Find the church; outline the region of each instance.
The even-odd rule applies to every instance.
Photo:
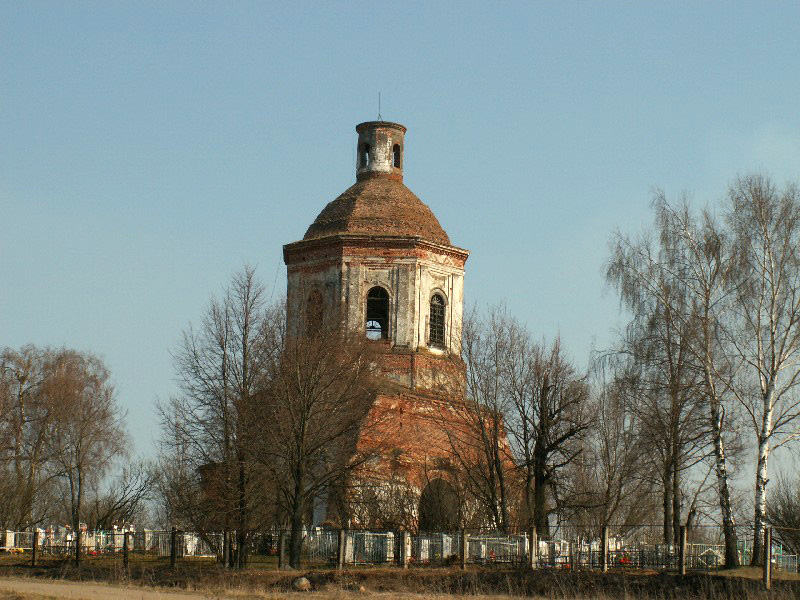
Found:
[[[464,268],[469,252],[454,245],[431,210],[404,184],[403,171],[406,127],[394,122],[374,121],[357,124],[356,183],[324,207],[301,240],[285,245],[282,252],[287,269],[287,330],[301,336],[310,322],[337,318],[348,330],[363,333],[374,345],[381,384],[372,406],[372,418],[380,424],[362,433],[356,448],[373,456],[359,471],[349,493],[350,513],[346,526],[456,529],[461,509],[448,429],[438,417],[464,395],[465,368],[461,355]],[[326,521],[327,505],[314,508],[315,525]]]

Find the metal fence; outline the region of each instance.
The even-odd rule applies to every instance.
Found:
[[[550,532],[549,539],[538,539],[533,557],[530,537],[527,533],[467,532],[439,533],[382,532],[358,530],[305,529],[302,533],[300,560],[304,566],[335,567],[398,566],[413,567],[459,565],[525,565],[538,568],[574,569],[600,569],[605,558],[607,569],[649,569],[677,571],[681,569],[681,544],[665,544],[658,541],[658,528],[651,527],[628,528],[623,532],[607,531],[605,554],[602,538],[594,532],[575,530],[557,530]],[[80,534],[81,553],[85,558],[104,557],[137,560],[183,560],[190,559],[222,561],[226,543],[224,534],[157,530],[115,531],[85,531]],[[36,554],[43,559],[74,556],[76,535],[67,528],[34,531],[0,531],[0,550],[18,554],[32,554],[35,539]],[[719,532],[712,528],[694,531],[684,547],[683,558],[686,569],[709,570],[724,567],[725,553]],[[277,568],[287,561],[289,532],[272,530],[248,536],[245,563],[256,567]],[[798,554],[778,542],[773,542],[771,548],[771,565],[774,570],[798,573]],[[750,540],[743,535],[737,547],[740,564],[748,564],[752,550]],[[228,536],[228,548],[231,555],[237,554],[236,535]]]

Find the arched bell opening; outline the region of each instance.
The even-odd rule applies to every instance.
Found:
[[[379,286],[375,286],[368,291],[366,305],[366,319],[365,327],[367,337],[372,340],[386,340],[389,336],[389,296],[387,291],[383,288]]]

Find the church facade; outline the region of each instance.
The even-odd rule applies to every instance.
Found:
[[[441,418],[463,394],[465,369],[461,356],[464,268],[469,252],[453,245],[431,210],[403,182],[406,127],[395,122],[375,121],[358,124],[356,183],[324,207],[301,240],[284,246],[284,258],[287,268],[287,324],[290,334],[302,335],[321,322],[334,323],[366,336],[374,346],[381,382],[366,427],[357,443],[358,450],[373,456],[357,472],[358,485],[350,486],[348,526],[424,526],[433,519],[438,527],[450,525],[456,515],[426,516],[431,495],[445,495],[444,503],[457,503],[453,478],[452,441]],[[315,520],[325,519],[325,510],[316,512]]]

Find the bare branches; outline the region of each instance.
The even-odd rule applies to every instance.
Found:
[[[464,326],[463,349],[467,380],[465,405],[454,404],[442,420],[461,476],[469,492],[483,508],[490,525],[501,530],[510,527],[513,514],[527,525],[537,524],[541,535],[547,535],[550,512],[555,509],[555,498],[549,502],[548,490],[557,484],[557,474],[583,452],[581,441],[591,423],[586,382],[563,356],[559,339],[550,344],[536,344],[527,330],[501,308],[495,308],[482,318],[473,313]],[[520,493],[524,499],[521,505],[516,501]]]
[[[280,308],[266,306],[264,287],[257,281],[253,268],[247,267],[233,277],[221,299],[212,298],[199,328],[189,327],[173,357],[182,393],[162,406],[162,450],[167,461],[172,461],[174,467],[166,470],[161,488],[169,505],[168,512],[189,522],[201,532],[211,528],[225,531],[227,562],[230,558],[227,532],[236,529],[240,550],[245,546],[249,538],[256,491],[264,487],[255,485],[247,441],[248,412],[254,398],[262,392],[267,380],[267,365],[264,358],[278,354],[285,317]],[[239,567],[245,553],[239,552],[237,558]]]
[[[115,480],[111,481],[105,492],[95,491],[95,495],[87,509],[87,525],[94,530],[110,530],[115,525],[121,525],[134,522],[137,517],[141,517],[146,503],[152,496],[156,478],[154,466],[144,461],[138,461],[125,466]]]
[[[800,398],[794,391],[800,381],[800,256],[797,249],[800,244],[800,197],[795,186],[789,185],[780,191],[767,176],[751,175],[735,180],[728,192],[728,223],[733,233],[736,293],[735,312],[732,319],[724,324],[726,338],[746,369],[730,388],[750,416],[757,447],[755,492],[753,564],[763,562],[761,543],[767,510],[768,461],[772,450],[797,438],[800,433]]]
[[[612,255],[606,278],[619,289],[622,302],[631,310],[633,317],[625,344],[631,348],[628,354],[643,384],[640,390],[642,424],[660,441],[664,498],[664,537],[668,542],[680,521],[680,472],[703,459],[709,444],[715,458],[719,495],[726,535],[726,564],[736,564],[735,531],[730,496],[724,430],[731,426],[723,417],[734,413],[726,408],[739,361],[731,360],[727,345],[721,333],[730,316],[736,288],[733,276],[735,269],[729,234],[718,224],[709,211],[703,212],[699,220],[692,214],[685,198],[672,206],[660,190],[654,196],[656,242],[646,236],[634,242],[617,232],[612,241]]]
[[[237,535],[236,565],[242,566],[244,548],[256,523],[265,526],[290,522],[293,530],[291,556],[299,560],[299,534],[314,501],[343,488],[347,474],[364,459],[357,454],[355,444],[373,399],[372,366],[366,340],[354,340],[338,330],[322,328],[309,338],[286,337],[286,315],[282,306],[267,306],[264,290],[252,269],[247,268],[234,276],[222,299],[211,301],[199,329],[188,328],[174,357],[182,393],[162,407],[164,463],[166,469],[160,485],[168,506],[167,512],[203,531],[213,528]]]
[[[370,457],[356,448],[356,440],[374,425],[368,417],[376,389],[369,342],[360,336],[352,337],[336,329],[324,329],[309,337],[292,337],[286,340],[282,353],[267,364],[269,383],[250,405],[250,444],[253,458],[275,483],[277,492],[292,529],[290,544],[290,564],[299,562],[300,531],[306,511],[311,508],[315,498],[324,498],[330,506],[335,495],[344,493],[348,475]]]
[[[108,371],[100,359],[90,354],[65,349],[55,350],[25,346],[18,352],[7,349],[3,352],[0,367],[0,391],[5,410],[0,414],[0,431],[7,442],[0,450],[0,465],[5,475],[0,491],[7,494],[7,501],[0,512],[0,520],[19,528],[36,524],[47,518],[53,518],[65,507],[75,528],[85,514],[82,505],[87,489],[99,482],[109,470],[115,458],[124,454],[126,437],[122,422],[123,416],[116,403]],[[62,483],[65,494],[59,494],[57,483]],[[59,496],[66,501],[66,506],[59,506]]]

